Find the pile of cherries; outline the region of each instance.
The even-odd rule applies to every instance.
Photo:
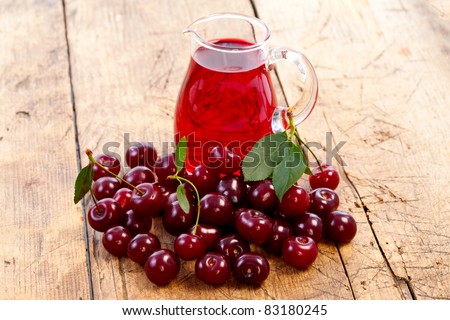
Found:
[[[195,260],[195,275],[207,284],[223,284],[233,274],[238,282],[259,286],[268,276],[270,268],[267,258],[260,252],[281,256],[288,265],[298,269],[305,269],[314,262],[318,254],[317,243],[323,238],[346,244],[353,239],[357,230],[355,219],[348,213],[338,210],[339,198],[335,190],[339,183],[339,174],[332,166],[324,165],[313,169],[313,174],[309,177],[310,191],[296,184],[289,188],[280,202],[270,179],[253,182],[245,182],[241,173],[241,158],[227,148],[218,145],[210,151],[209,163],[198,165],[189,172],[185,170],[178,174],[182,180],[172,179],[178,173],[173,153],[158,156],[153,146],[148,143],[136,143],[127,150],[125,160],[130,169],[119,179],[103,169],[105,168],[117,175],[121,173],[121,165],[118,159],[112,155],[101,154],[95,157],[94,172],[93,195],[96,200],[87,213],[88,224],[95,230],[103,233],[102,242],[105,249],[115,256],[124,256],[142,265],[149,280],[158,285],[166,285],[175,278],[180,270],[180,260]],[[161,219],[164,229],[174,237],[173,248],[162,248],[158,237],[150,232],[154,219]],[[177,186],[182,182],[189,205],[189,210],[183,210],[176,193]]]

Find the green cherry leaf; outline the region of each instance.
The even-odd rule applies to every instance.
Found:
[[[88,165],[81,169],[77,177],[75,182],[74,203],[77,204],[86,194],[90,189],[93,181],[94,172],[92,163],[90,162]]]
[[[178,172],[184,167],[186,159],[187,153],[187,142],[186,137],[182,137],[179,141],[176,147],[175,154],[175,164],[177,168],[177,172]]]
[[[279,163],[275,167],[273,172],[272,181],[277,196],[280,201],[285,193],[292,185],[298,181],[305,171],[307,166],[304,160],[303,153],[299,146],[296,145],[290,141],[287,141],[283,146],[283,157]]]
[[[258,181],[263,180],[271,176],[276,166],[282,159],[283,155],[281,147],[287,140],[285,132],[267,135],[262,138],[255,144],[251,150],[245,157],[242,164],[242,168],[245,181]]]
[[[189,213],[190,209],[190,205],[186,195],[186,191],[183,185],[181,184],[177,187],[176,191],[177,199],[181,208],[185,213]]]

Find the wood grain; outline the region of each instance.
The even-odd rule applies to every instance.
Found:
[[[344,206],[358,218],[360,230],[351,245],[340,248],[356,299],[396,298],[400,289],[401,298],[434,299],[446,299],[450,298],[449,237],[450,206],[445,192],[450,180],[448,165],[450,139],[448,133],[450,117],[446,110],[449,103],[450,67],[448,39],[449,35],[450,10],[447,1],[341,1],[321,1],[309,4],[287,1],[282,5],[271,6],[272,2],[256,1],[260,17],[272,24],[274,40],[280,44],[290,40],[289,45],[303,49],[316,67],[320,82],[320,101],[312,115],[300,128],[309,141],[317,142],[329,151],[340,143],[345,142],[339,154],[344,163],[339,167],[347,183],[342,191]],[[292,101],[299,93],[298,86],[289,80],[294,76],[289,70],[279,69],[284,91]],[[279,19],[291,11],[299,13],[294,19]],[[333,136],[332,144],[327,145],[326,132],[331,132]],[[335,158],[332,163],[339,165]]]
[[[48,1],[0,1],[0,144],[0,168],[1,172],[0,185],[0,299],[89,299],[89,282],[86,261],[85,245],[81,207],[73,204],[73,184],[77,170],[77,161],[72,108],[70,94],[70,84],[62,2]]]

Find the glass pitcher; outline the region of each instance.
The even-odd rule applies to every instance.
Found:
[[[191,168],[200,163],[208,163],[209,150],[218,144],[226,146],[236,154],[242,157],[249,152],[254,143],[267,134],[283,131],[287,125],[287,114],[288,108],[277,105],[275,94],[269,72],[277,61],[286,60],[294,63],[300,71],[303,91],[299,101],[291,109],[296,126],[309,116],[316,102],[318,93],[318,84],[314,69],[306,57],[299,52],[283,47],[269,48],[270,31],[265,23],[254,17],[231,13],[211,15],[197,20],[185,29],[184,33],[191,36],[191,58],[187,72],[179,93],[174,120],[175,142],[185,135],[188,141],[187,166]]]

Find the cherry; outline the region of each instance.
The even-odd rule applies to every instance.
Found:
[[[110,154],[99,154],[94,158],[98,163],[112,172],[117,175],[120,173],[121,166],[119,160],[114,156]],[[93,167],[94,175],[93,179],[94,181],[102,177],[109,176],[114,176],[109,173],[96,164],[94,164]]]
[[[150,217],[157,217],[162,209],[163,209],[164,201],[165,200],[159,187],[159,185],[151,183],[142,183],[137,186],[137,188],[132,191],[131,203],[131,207],[137,216],[141,218]],[[138,191],[145,192],[142,194]]]
[[[137,166],[145,166],[151,169],[157,158],[157,153],[152,143],[144,142],[137,142],[129,147],[126,152],[125,159],[129,167],[133,168]]]
[[[317,257],[318,253],[318,249],[316,244],[314,240],[309,237],[305,236],[291,236],[285,240],[282,249],[282,257],[285,262],[289,265],[295,268],[300,269],[305,269],[313,263]]]
[[[244,181],[242,176],[235,175],[232,174],[222,177],[218,183],[215,191],[228,197],[234,207],[238,207],[244,203],[247,191],[247,187]]]
[[[107,176],[98,179],[93,183],[92,190],[94,195],[97,200],[100,200],[106,198],[112,198],[115,194],[120,188],[121,184],[119,180],[113,177]]]
[[[120,225],[121,219],[123,213],[119,204],[114,200],[110,198],[105,198],[98,201],[96,205],[91,206],[87,213],[87,217],[89,225],[95,230],[100,232],[104,232],[110,228],[114,226]]]
[[[220,238],[215,247],[215,252],[222,254],[227,257],[231,265],[237,257],[246,252],[250,251],[249,245],[242,237],[237,234],[229,234]]]
[[[180,270],[181,266],[180,260],[174,252],[169,249],[161,249],[154,252],[150,255],[145,263],[144,268],[146,275],[150,281],[159,286],[163,286],[168,284],[174,279],[175,279]]]
[[[162,184],[176,187],[176,181],[168,179],[169,176],[173,175],[177,172],[177,168],[175,164],[174,155],[174,153],[163,154],[160,158],[156,159],[158,160],[154,163],[154,171],[158,177],[158,181]]]
[[[148,233],[152,226],[152,221],[153,221],[151,217],[145,217],[143,218],[136,215],[133,211],[134,210],[130,210],[123,214],[122,217],[122,221],[121,225],[129,230],[131,234],[136,235],[142,233]]]
[[[263,249],[272,254],[277,255],[281,255],[282,251],[282,247],[285,240],[289,237],[293,235],[293,231],[291,226],[289,222],[281,217],[273,218],[273,223],[272,234],[268,241],[263,245]]]
[[[256,182],[252,184],[249,190],[247,195],[251,208],[255,209],[264,213],[270,214],[277,208],[278,204],[278,199],[273,186],[271,180],[267,179],[265,180]]]
[[[126,212],[131,209],[131,200],[132,190],[127,188],[122,188],[118,190],[117,190],[113,197],[112,198],[119,204],[122,209],[123,212]]]
[[[208,194],[201,198],[200,203],[200,221],[206,224],[218,226],[224,226],[231,220],[233,212],[233,208],[232,204],[229,199],[225,196],[220,194]]]
[[[230,264],[228,260],[224,255],[218,253],[210,252],[204,255],[200,258],[196,260],[195,267],[195,273],[200,280],[208,284],[219,285],[225,283],[229,277],[231,272],[231,268]]]
[[[246,252],[236,258],[234,262],[233,273],[235,277],[238,282],[256,286],[260,285],[263,281],[267,279],[270,271],[270,267],[268,262],[266,258],[262,255],[257,253],[251,252]]]
[[[308,209],[310,202],[310,198],[308,192],[302,187],[295,184],[289,188],[285,193],[282,198],[279,208],[281,212],[286,218],[291,219],[295,219],[299,217],[305,213]]]
[[[268,241],[272,234],[273,224],[271,218],[265,214],[259,211],[252,209],[246,209],[241,212],[237,219],[236,224],[236,228],[239,234],[247,241],[255,244],[260,245]]]
[[[215,169],[219,172],[223,174],[231,174],[238,171],[240,169],[242,160],[240,156],[234,153],[228,148],[221,145],[217,145],[210,150],[209,157],[209,163],[211,168]]]
[[[185,232],[195,223],[197,214],[197,210],[194,206],[190,206],[190,209],[188,213],[184,212],[180,206],[178,201],[174,201],[166,206],[162,218],[162,223],[165,230],[170,234],[174,236],[178,236],[180,234]]]
[[[130,185],[136,186],[143,183],[150,183],[155,181],[153,173],[150,169],[144,166],[136,166],[128,171],[123,177],[123,180],[127,181],[128,183],[129,184],[122,182],[123,187],[132,189]]]
[[[293,224],[294,232],[296,236],[307,236],[313,239],[317,243],[322,239],[323,231],[323,225],[322,220],[317,214],[307,212],[299,217]]]
[[[184,233],[177,236],[174,242],[174,250],[178,257],[184,260],[193,260],[197,259],[203,255],[206,251],[206,246],[205,242],[201,236],[190,234]]]
[[[347,243],[351,241],[355,236],[357,232],[357,225],[355,220],[349,213],[337,210],[335,210],[324,216],[324,228],[325,236],[331,240],[338,242]]]
[[[337,209],[339,205],[339,198],[337,194],[334,190],[326,188],[319,188],[311,191],[310,196],[310,202],[309,211],[315,213],[320,216],[321,215],[328,213]]]
[[[194,184],[198,191],[200,195],[204,195],[215,190],[215,188],[219,179],[217,172],[209,168],[202,164],[198,164],[194,169],[192,174],[188,179]]]
[[[127,249],[127,254],[129,258],[133,261],[138,263],[144,265],[150,255],[154,252],[161,249],[161,245],[160,241],[157,236],[151,233],[142,233],[136,235],[130,242]]]
[[[197,235],[203,238],[204,241],[206,245],[206,250],[212,250],[215,246],[217,242],[220,238],[222,234],[222,230],[217,227],[199,223],[196,228],[195,225],[191,226],[188,231],[189,234],[193,234],[195,229],[196,235]]]
[[[317,167],[312,170],[312,174],[309,178],[309,182],[312,189],[323,188],[327,188],[335,190],[339,184],[340,180],[339,174],[333,166],[324,164],[319,167]]]
[[[106,231],[103,235],[102,239],[102,243],[104,247],[107,251],[113,255],[118,256],[126,256],[129,243],[130,243],[132,236],[128,230],[121,226],[114,226]]]

